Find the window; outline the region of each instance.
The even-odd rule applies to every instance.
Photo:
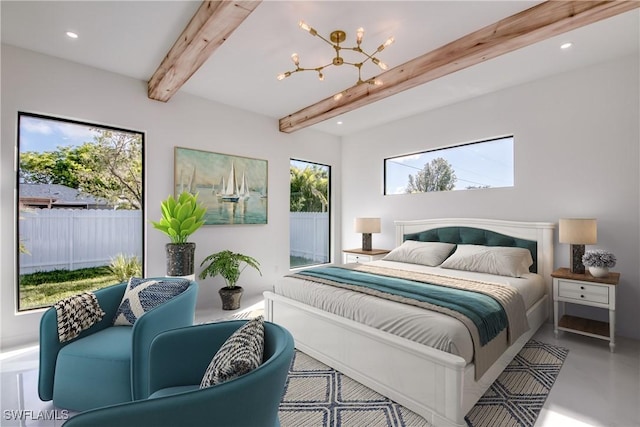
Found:
[[[25,310],[49,306],[62,298],[82,292],[98,289],[127,279],[133,275],[142,275],[143,239],[143,155],[144,133],[26,113],[18,113],[18,217],[17,221],[18,239],[18,310]]]
[[[330,262],[330,208],[329,201],[330,177],[331,171],[330,166],[292,159],[290,163],[290,268],[294,268],[315,265]]]
[[[502,187],[510,187],[514,186],[513,136],[471,143],[385,159],[384,163],[385,175],[385,195],[438,191],[463,190]]]

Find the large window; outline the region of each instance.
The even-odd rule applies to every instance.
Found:
[[[18,113],[18,222],[18,309],[25,310],[49,306],[62,298],[85,291],[91,291],[142,274],[143,256],[143,155],[144,133],[26,113]]]
[[[330,166],[292,159],[290,163],[290,268],[314,265],[330,262],[330,207],[329,203],[330,175]]]
[[[513,136],[505,137],[427,151],[385,159],[384,163],[385,173],[385,195],[441,191],[478,189],[501,187],[510,187],[514,186]]]

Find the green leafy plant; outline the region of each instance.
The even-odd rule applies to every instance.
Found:
[[[201,266],[207,264],[205,268],[199,275],[200,279],[204,279],[209,276],[214,277],[220,274],[224,279],[228,288],[235,288],[241,274],[245,268],[249,266],[255,269],[262,275],[259,266],[259,262],[252,257],[242,254],[233,252],[229,250],[225,250],[210,255],[202,261]]]
[[[168,235],[172,243],[182,244],[187,242],[188,237],[204,224],[204,217],[207,209],[197,202],[198,193],[194,195],[185,191],[180,194],[177,200],[171,195],[161,203],[162,219],[156,223],[152,221],[152,225],[157,229]]]
[[[109,266],[110,271],[115,275],[118,281],[121,282],[127,281],[134,276],[142,276],[142,266],[138,257],[134,255],[128,256],[121,253],[110,259],[112,260]]]

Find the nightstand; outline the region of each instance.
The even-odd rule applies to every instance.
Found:
[[[390,252],[390,250],[380,249],[373,249],[368,251],[360,249],[348,249],[343,251],[343,255],[344,263],[364,263],[373,261],[381,259]]]
[[[561,268],[554,271],[551,275],[553,279],[554,325],[554,332],[557,337],[558,330],[576,333],[609,341],[610,349],[613,353],[615,346],[615,312],[616,286],[619,281],[620,273],[610,272],[607,277],[597,278],[586,272],[582,274],[573,273],[567,268]],[[602,308],[609,310],[609,323],[564,314],[566,303]],[[559,304],[561,304],[563,317],[559,317]]]

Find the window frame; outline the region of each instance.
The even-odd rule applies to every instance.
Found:
[[[330,264],[333,262],[332,257],[333,230],[332,217],[332,165],[322,163],[314,161],[304,160],[298,158],[290,157],[289,162],[290,169],[293,162],[301,162],[310,165],[314,165],[327,168],[328,179],[327,186],[327,261],[325,262],[315,263],[302,266],[292,266],[290,260],[289,263],[289,270],[293,270],[297,269]],[[289,182],[289,194],[290,214],[291,212],[291,179]],[[289,234],[291,234],[291,224],[289,224]],[[289,248],[289,260],[291,255],[291,248]]]
[[[511,188],[515,186],[515,136],[511,134],[495,137],[494,137],[441,147],[413,152],[405,154],[387,157],[383,158],[383,196],[393,196],[413,194],[421,194],[433,192],[450,191],[475,190],[479,190],[501,188]],[[444,151],[457,148],[465,147],[502,140],[506,140],[511,138],[512,146],[513,165],[512,172],[512,177],[513,185],[509,186],[492,187],[466,188],[446,190],[430,191],[411,193],[387,193],[388,161],[395,159],[428,153],[432,153],[440,151]]]
[[[141,137],[141,146],[140,150],[141,162],[141,171],[140,175],[141,183],[141,198],[140,202],[141,228],[141,263],[143,277],[146,272],[146,265],[145,261],[146,255],[146,229],[145,225],[146,201],[146,187],[145,183],[146,157],[145,153],[146,137],[146,133],[142,131],[98,123],[46,114],[28,112],[19,110],[16,119],[16,142],[14,160],[15,164],[14,201],[14,220],[15,226],[14,237],[15,265],[14,263],[15,273],[14,279],[15,287],[15,309],[17,313],[27,313],[52,307],[53,305],[24,308],[21,307],[20,274],[20,182],[21,138],[22,136],[20,127],[22,118],[32,118],[97,128],[118,132],[137,134]]]

